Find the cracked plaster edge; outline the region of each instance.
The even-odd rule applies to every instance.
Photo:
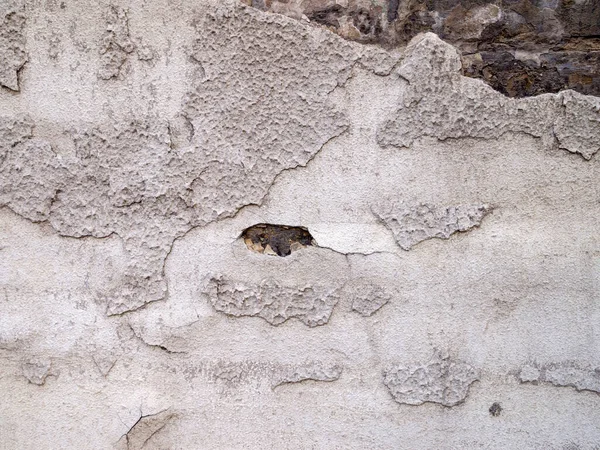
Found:
[[[442,143],[446,141],[457,141],[465,139],[472,139],[484,142],[508,135],[523,134],[541,140],[544,147],[548,150],[553,148],[573,154],[587,161],[591,160],[596,153],[600,153],[600,147],[589,155],[585,152],[571,149],[563,145],[556,134],[557,122],[556,118],[549,120],[545,129],[540,135],[524,130],[505,130],[497,137],[485,138],[487,137],[465,135],[457,137],[449,136],[441,138],[431,134],[423,133],[418,137],[409,139],[408,143],[384,143],[380,137],[380,130],[389,123],[394,121],[394,116],[401,109],[409,108],[415,104],[400,104],[398,109],[384,120],[380,124],[375,133],[377,145],[382,148],[409,149],[413,147],[414,142],[426,138],[430,138]],[[546,98],[554,99],[557,103],[557,108],[566,109],[565,96],[573,96],[599,100],[600,96],[579,93],[571,89],[565,89],[555,93],[543,93],[532,96],[520,98],[511,98],[496,90],[479,78],[465,77],[462,66],[451,69],[447,68],[440,73],[455,77],[461,81],[471,83],[486,91],[487,95],[514,102],[518,110],[520,104],[531,102],[538,102]],[[460,60],[460,52],[457,47],[450,43],[445,41],[433,32],[422,32],[413,37],[401,50],[401,54],[390,72],[386,76],[394,74],[410,86],[416,83],[403,74],[402,65],[411,59],[410,50],[422,42],[428,40],[440,43],[455,52]],[[450,62],[449,58],[444,62]]]
[[[389,232],[395,242],[398,249],[402,252],[379,251],[366,254],[360,253],[347,253],[352,255],[357,254],[361,254],[364,256],[368,256],[372,254],[388,254],[398,256],[402,253],[406,252],[410,252],[413,248],[418,246],[422,243],[428,241],[438,239],[443,241],[452,239],[452,237],[456,235],[467,234],[481,227],[485,218],[499,208],[498,206],[490,203],[482,203],[481,206],[485,209],[480,221],[467,229],[463,230],[457,230],[453,232],[447,237],[430,236],[406,248],[399,243],[395,237],[392,229],[386,221],[376,212],[371,208],[372,215],[376,218],[377,222],[383,225]],[[450,205],[445,207],[450,207],[459,205]]]

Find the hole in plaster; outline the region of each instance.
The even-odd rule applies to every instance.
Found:
[[[314,246],[316,243],[307,228],[302,227],[268,224],[263,224],[254,225],[244,230],[241,236],[243,238],[246,245],[251,251],[272,255],[277,255],[283,257],[290,255],[292,252],[308,246]]]
[[[494,402],[489,409],[489,413],[494,417],[495,417],[499,416],[502,410],[502,408],[500,404],[496,402]]]

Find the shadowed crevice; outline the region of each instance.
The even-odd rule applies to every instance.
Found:
[[[298,250],[307,246],[313,246],[317,244],[307,229],[303,227],[269,224],[262,223],[254,225],[244,230],[241,236],[249,249],[256,252],[284,257],[289,255],[294,251]]]

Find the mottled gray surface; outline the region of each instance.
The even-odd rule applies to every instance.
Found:
[[[365,317],[369,317],[375,313],[392,299],[392,295],[383,287],[364,278],[355,278],[347,283],[343,289],[343,294],[351,299],[351,306],[352,310]]]
[[[292,384],[307,381],[318,381],[331,382],[339,379],[343,370],[341,366],[337,365],[332,365],[314,364],[315,363],[287,368],[276,374],[272,383],[273,389],[284,384]]]
[[[190,58],[201,67],[201,74],[184,100],[181,114],[191,127],[191,141],[180,147],[174,142],[169,121],[153,115],[126,121],[107,120],[97,125],[78,123],[63,131],[73,140],[74,152],[63,159],[61,149],[52,149],[49,142],[30,138],[31,120],[7,118],[7,145],[3,147],[9,158],[1,169],[0,203],[34,221],[47,220],[61,235],[105,237],[114,233],[123,239],[130,259],[122,284],[117,288],[103,294],[108,314],[119,314],[165,298],[167,288],[163,273],[164,262],[174,240],[193,228],[232,215],[243,206],[260,203],[278,174],[291,168],[305,165],[327,141],[343,132],[348,125],[344,115],[327,102],[326,94],[347,79],[350,70],[360,58],[360,51],[329,35],[327,43],[311,37],[306,29],[294,27],[287,21],[235,6],[204,15],[196,27],[196,37]],[[107,32],[103,35],[100,79],[120,76],[128,54],[133,51],[125,9],[112,6],[104,11],[108,18]],[[281,50],[265,52],[242,51],[243,58],[231,58],[240,48],[230,37],[242,32],[250,49],[257,41]],[[313,61],[314,53],[323,51],[322,61]],[[34,171],[31,175],[22,173],[21,166]],[[290,44],[280,48],[282,38]]]

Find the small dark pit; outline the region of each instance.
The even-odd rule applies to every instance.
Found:
[[[277,255],[283,257],[290,255],[294,251],[307,246],[311,246],[315,245],[315,241],[307,229],[303,227],[267,224],[258,224],[244,230],[241,236],[249,249],[258,253]]]
[[[502,411],[502,408],[500,404],[496,402],[495,402],[490,406],[489,410],[490,416],[491,414],[494,418],[495,417],[499,416]]]

